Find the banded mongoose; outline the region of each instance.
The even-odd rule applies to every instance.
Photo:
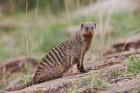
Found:
[[[83,62],[85,54],[89,49],[91,45],[92,39],[95,31],[96,25],[95,23],[91,22],[86,22],[82,24],[81,25],[80,31],[79,31],[70,39],[65,42],[62,43],[57,46],[49,51],[48,54],[47,54],[42,58],[42,62],[39,64],[31,82],[27,83],[26,86],[23,86],[19,88],[16,88],[16,90],[18,90],[26,87],[29,86],[40,83],[42,82],[51,80],[62,77],[63,73],[67,71],[72,65],[77,64],[77,67],[80,72],[84,73],[86,72],[83,66]]]

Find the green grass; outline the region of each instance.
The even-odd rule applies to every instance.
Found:
[[[0,48],[0,59],[8,58],[13,57],[14,57],[12,52],[14,52],[6,48]]]
[[[112,18],[111,22],[114,29],[112,30],[115,31],[117,35],[113,35],[115,36],[115,38],[123,37],[127,37],[133,34],[130,34],[135,30],[139,28],[140,22],[138,20],[140,19],[140,15],[136,15],[128,13],[119,13],[121,14],[116,14],[112,16]],[[140,31],[140,30],[138,31],[139,33]]]
[[[138,56],[139,57],[136,56],[132,56],[130,57],[124,61],[127,67],[127,70],[128,74],[136,74],[140,73],[140,57]]]
[[[41,35],[43,41],[40,47],[40,48],[43,52],[45,50],[46,51],[51,48],[52,48],[58,44],[58,43],[63,42],[67,39],[68,36],[67,35],[64,31],[63,33],[63,29],[65,26],[65,24],[58,23],[56,24],[51,25],[48,29],[48,31]]]

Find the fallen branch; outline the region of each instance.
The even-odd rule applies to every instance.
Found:
[[[124,60],[128,57],[131,56],[136,55],[140,56],[140,50],[136,50],[138,51],[126,51],[118,53],[116,53],[104,56],[103,58],[104,59],[100,61],[102,62],[96,65],[94,65],[91,67],[94,71],[95,70],[103,69],[103,68],[111,66],[117,64],[121,64],[123,61]]]
[[[61,91],[61,93],[65,92],[65,89],[71,87],[71,86],[73,83],[74,82],[80,79],[85,76],[87,75],[85,74],[81,74],[83,75],[80,75],[73,77],[60,78],[58,79],[46,82],[34,85],[18,91],[14,91],[4,92],[7,93],[33,93],[40,92],[43,93],[41,92],[45,93],[43,92],[48,93],[60,93]]]
[[[32,66],[36,66],[37,64],[37,60],[33,58],[32,58],[20,57],[22,58],[18,58],[11,60],[9,60],[2,63],[4,64],[0,64],[0,75],[1,77],[4,75],[10,76],[8,75],[12,74],[16,72],[19,72],[20,71],[24,68],[25,64],[29,64],[27,65],[31,64]]]
[[[121,52],[108,55],[104,56],[104,59],[109,59],[113,57],[116,58],[117,58],[121,57],[119,58],[123,57],[127,57],[133,55],[140,54],[140,50],[135,50],[133,51],[125,51]]]
[[[140,49],[140,34],[139,34],[135,36],[133,36],[125,40],[117,41],[113,44],[112,44],[108,50],[103,54],[106,55],[110,54],[124,51],[135,50]]]

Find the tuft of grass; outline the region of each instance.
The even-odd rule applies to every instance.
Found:
[[[126,63],[127,69],[128,74],[136,74],[140,73],[140,57],[138,56],[132,56],[130,57],[124,61],[125,65]]]
[[[111,77],[114,78],[112,77],[117,77],[124,76],[126,74],[122,71],[118,70],[115,70],[111,72]]]
[[[106,82],[102,79],[101,78],[99,74],[97,73],[88,73],[90,74],[85,77],[75,82],[73,87],[67,92],[70,93],[77,93],[79,89],[84,87],[88,88],[92,91],[103,90],[106,88]]]
[[[24,74],[22,77],[22,81],[25,85],[26,84],[30,81],[31,81],[32,78],[31,75],[27,74]]]

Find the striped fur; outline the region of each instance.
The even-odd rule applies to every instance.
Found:
[[[67,71],[70,67],[71,65],[75,64],[74,62],[74,58],[76,58],[77,53],[76,53],[74,48],[72,47],[74,46],[78,46],[76,45],[75,45],[77,41],[75,38],[72,39],[66,42],[60,44],[51,50],[49,52],[46,56],[43,57],[42,61],[38,67],[33,79],[33,80],[35,83],[39,83],[43,81],[41,80],[47,81],[55,78],[52,77],[55,77],[54,75],[55,75],[58,74],[56,78],[57,78],[61,77],[63,73]],[[41,75],[40,74],[41,73],[44,72],[46,73],[42,74],[43,75],[44,75],[44,76],[44,80],[43,78],[42,80],[43,76],[39,76]],[[51,73],[48,71],[52,69],[56,69],[57,70],[53,70],[52,73]],[[50,75],[48,74],[50,74],[53,76],[51,77]],[[46,77],[47,74],[49,77]],[[51,74],[55,74],[53,75]],[[61,73],[58,73],[59,72]]]

